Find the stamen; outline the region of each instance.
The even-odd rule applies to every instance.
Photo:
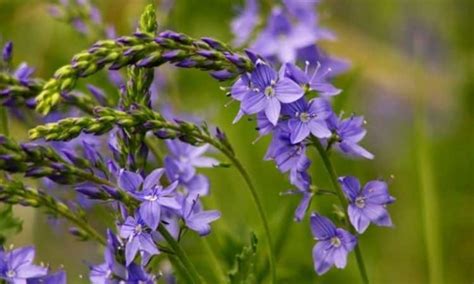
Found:
[[[306,60],[305,62],[305,66],[304,73],[307,74],[308,74],[308,70],[310,63],[310,62]]]
[[[232,104],[232,103],[236,100],[232,99],[231,100],[224,104],[225,109],[226,108]]]
[[[314,71],[312,76],[310,80],[310,82],[312,82],[319,70],[321,66],[321,64],[318,60],[316,67],[315,71]]]

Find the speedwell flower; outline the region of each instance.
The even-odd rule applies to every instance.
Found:
[[[358,179],[349,175],[345,177],[340,177],[339,180],[343,190],[350,203],[348,209],[348,213],[351,223],[358,232],[363,233],[367,228],[371,222],[379,226],[392,226],[392,221],[386,209],[386,205],[394,202],[396,200],[391,196],[389,195],[387,185],[385,182],[376,180],[368,182],[362,189]]]
[[[296,83],[292,80],[288,78],[280,76],[276,71],[263,61],[257,61],[255,69],[250,75],[250,81],[252,86],[241,100],[241,108],[244,114],[254,114],[263,111],[269,120],[274,125],[276,125],[278,121],[281,109],[281,103],[290,103],[296,101],[304,95],[304,90]],[[238,85],[243,83],[237,81]]]
[[[353,250],[357,243],[357,238],[345,230],[340,228],[336,228],[330,219],[316,213],[313,213],[310,218],[311,228],[313,235],[318,241],[313,250],[313,254],[314,266],[317,274],[321,275],[325,273],[334,265],[338,268],[343,268],[346,266],[348,253]]]

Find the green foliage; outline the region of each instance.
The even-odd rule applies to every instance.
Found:
[[[235,258],[235,264],[233,269],[229,273],[230,283],[235,284],[252,283],[256,283],[256,266],[255,266],[257,255],[257,245],[258,241],[256,235],[252,232],[250,243],[248,246],[244,246],[242,250]]]
[[[0,207],[0,246],[3,246],[6,240],[6,238],[18,233],[22,230],[22,221],[14,216],[13,213],[12,206],[8,205],[3,205],[5,206]]]

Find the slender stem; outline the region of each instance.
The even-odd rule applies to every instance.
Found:
[[[203,247],[207,252],[210,257],[211,265],[210,270],[213,272],[214,276],[218,282],[219,283],[224,283],[228,280],[227,279],[225,272],[222,266],[221,267],[221,263],[216,255],[214,250],[212,249],[210,244],[208,238],[202,237],[200,238],[203,244]]]
[[[261,202],[259,198],[256,190],[251,180],[249,175],[244,168],[240,162],[235,156],[230,154],[226,154],[227,156],[235,166],[241,175],[244,179],[250,192],[254,202],[257,208],[259,215],[264,227],[265,236],[267,240],[268,251],[269,255],[269,261],[272,280],[272,283],[276,283],[276,275],[275,258],[273,249],[273,245],[268,221],[264,210]]]
[[[176,256],[177,255],[168,255],[168,258],[175,270],[175,275],[179,275],[183,277],[185,279],[181,279],[187,283],[193,283],[193,280],[187,270]]]
[[[335,189],[335,193],[336,193],[341,204],[344,209],[348,207],[348,202],[345,197],[341,187],[338,181],[338,176],[326,151],[317,138],[312,137],[312,141],[318,151],[329,174],[332,183]],[[363,283],[368,284],[369,282],[362,255],[359,245],[358,243],[354,249],[355,253],[357,262]],[[347,215],[344,210],[346,226],[354,235],[356,233],[352,226],[350,225],[349,220]]]
[[[92,227],[84,220],[69,211],[67,207],[65,205],[62,207],[57,207],[45,205],[47,206],[52,210],[53,210],[76,225],[81,229],[88,233],[91,236],[101,244],[105,246],[107,243],[106,239]]]
[[[0,133],[3,134],[8,137],[10,135],[9,130],[9,124],[8,115],[6,107],[4,107],[0,106]]]
[[[192,280],[192,283],[205,283],[201,277],[183,249],[181,247],[179,244],[162,224],[158,225],[158,230],[163,237],[167,242],[173,250],[183,265],[183,266],[187,271],[189,275]]]
[[[259,217],[263,225],[264,229],[264,233],[267,243],[268,253],[271,275],[272,283],[276,283],[276,274],[275,255],[273,249],[273,244],[270,231],[269,224],[267,217],[262,204],[258,196],[257,191],[249,175],[245,169],[240,162],[230,150],[206,135],[202,135],[198,133],[195,133],[194,136],[211,145],[215,147],[225,155],[231,162],[236,168],[244,180],[251,194],[254,203],[257,209]],[[179,127],[172,125],[167,125],[167,128],[172,129],[179,131]]]

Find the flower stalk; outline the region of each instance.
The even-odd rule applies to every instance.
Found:
[[[317,150],[330,177],[331,182],[335,190],[337,196],[341,205],[344,209],[348,207],[348,202],[345,197],[342,189],[338,181],[338,176],[332,163],[329,157],[328,153],[318,139],[313,136],[311,140]],[[354,249],[355,254],[358,267],[361,277],[363,283],[368,284],[369,282],[365,266],[359,244],[357,244]],[[345,219],[346,227],[351,233],[356,234],[356,232],[350,223],[346,212],[343,211]]]

